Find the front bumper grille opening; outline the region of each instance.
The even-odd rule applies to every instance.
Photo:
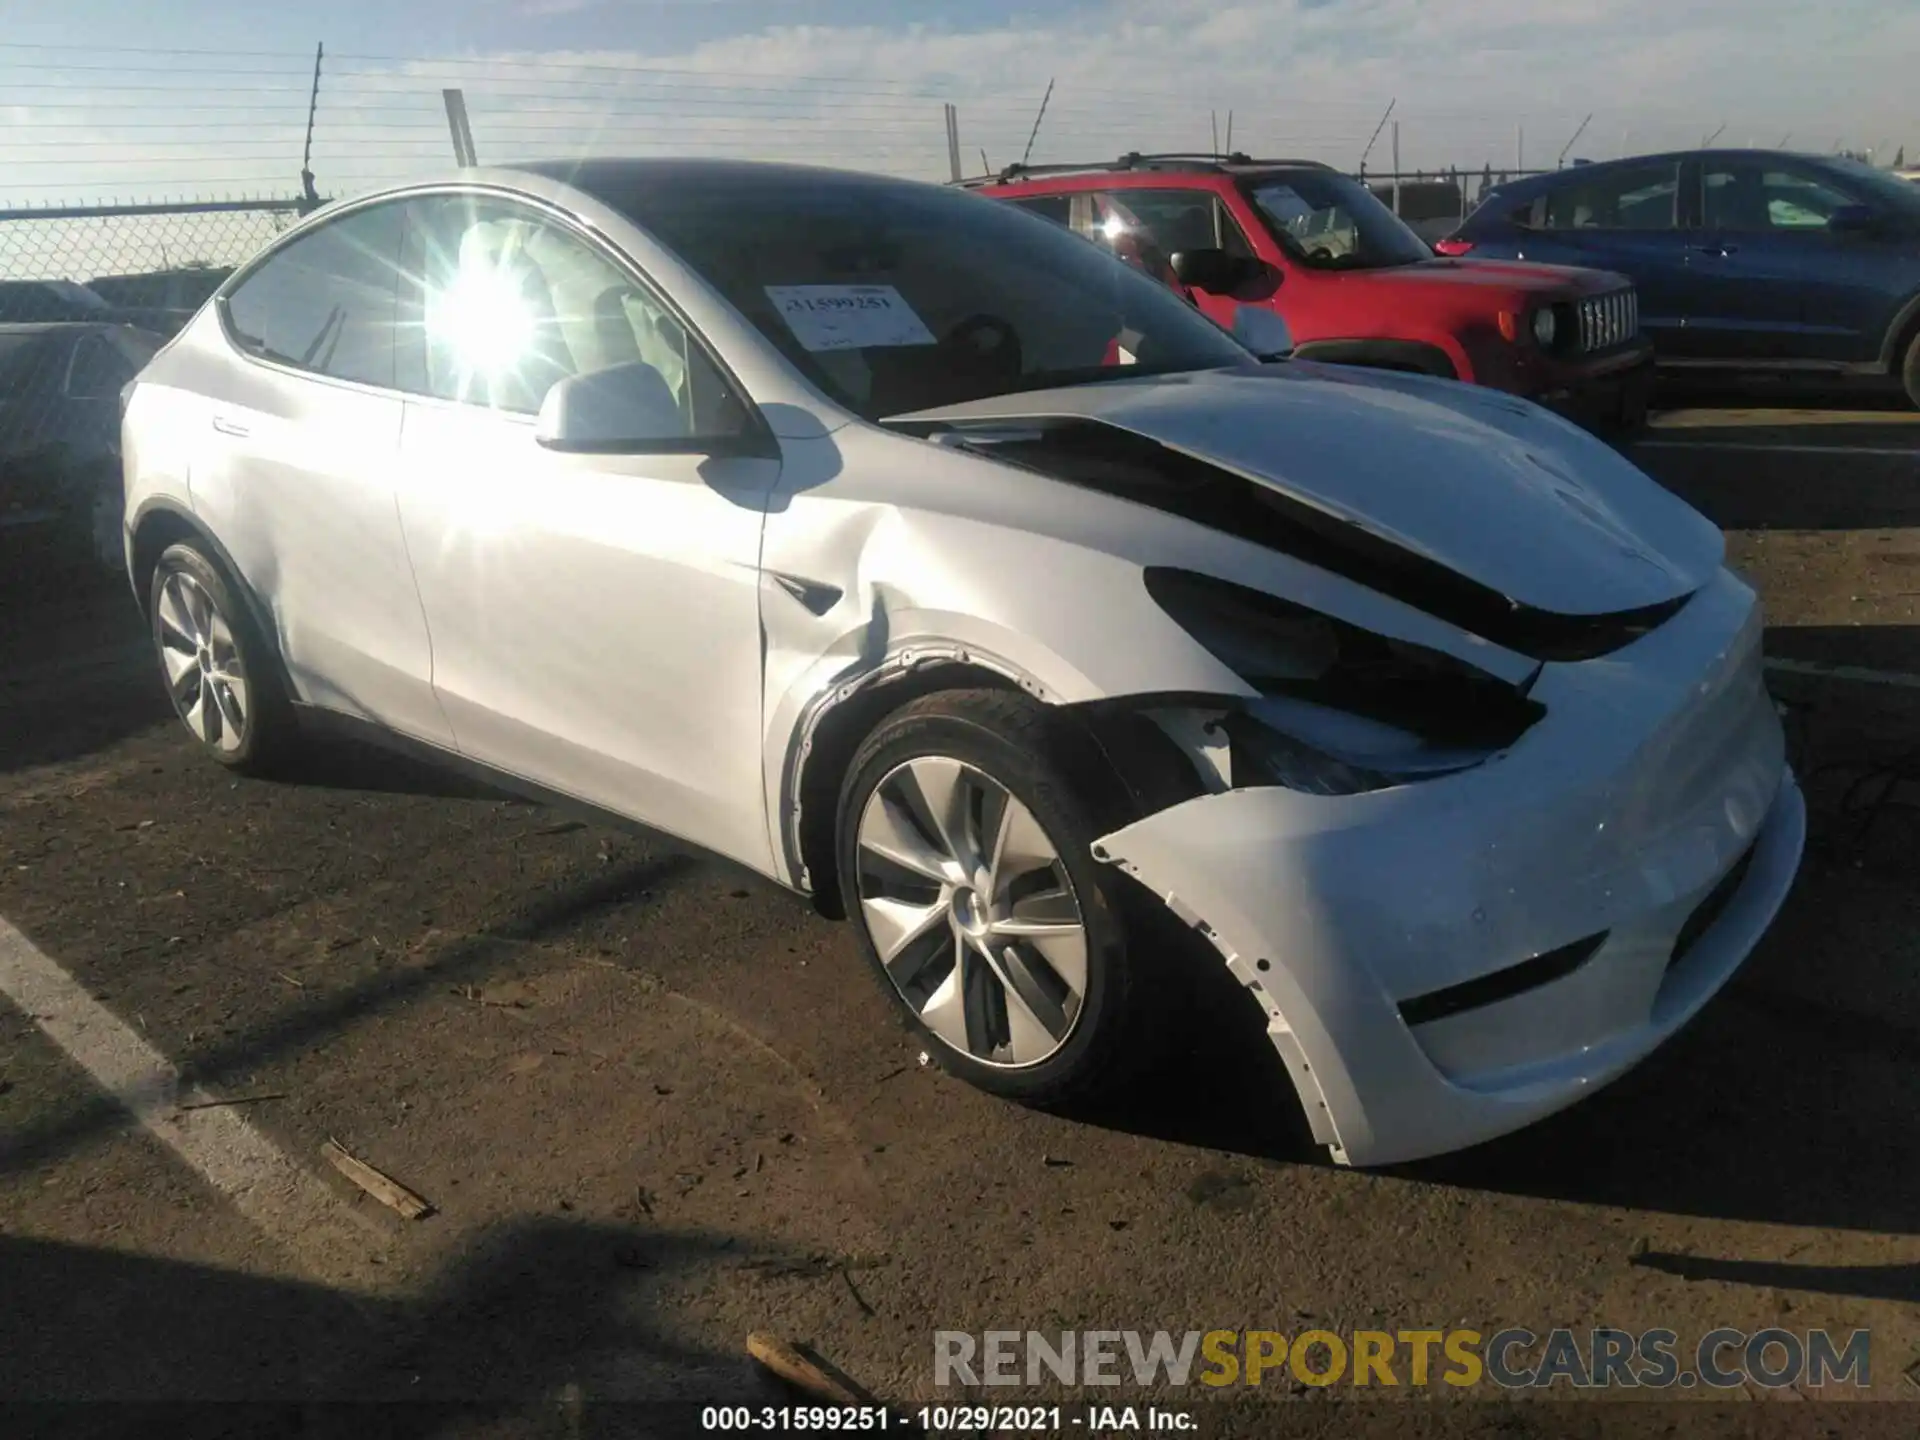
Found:
[[[1751,846],[1690,914],[1677,936],[1667,967],[1669,971],[1683,962],[1687,955],[1720,918],[1743,884],[1754,858],[1754,850]]]
[[[1402,1001],[1397,1009],[1408,1026],[1418,1026],[1510,999],[1568,976],[1582,967],[1604,945],[1610,932],[1602,932],[1475,979]]]

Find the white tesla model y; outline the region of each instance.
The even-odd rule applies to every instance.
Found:
[[[1572,1103],[1645,1057],[1721,988],[1766,929],[1796,874],[1805,815],[1762,678],[1757,597],[1724,566],[1720,532],[1606,446],[1528,403],[1447,381],[1277,360],[1254,322],[1230,336],[1172,293],[1064,229],[965,192],[866,175],[736,162],[643,160],[468,171],[321,209],[240,270],[125,395],[126,556],[179,716],[213,759],[263,768],[315,721],[353,725],[537,794],[645,825],[744,863],[850,919],[878,974],[945,1066],[995,1092],[1046,1103],[1102,1087],[1146,1052],[1183,965],[1223,963],[1261,1008],[1315,1138],[1347,1164],[1395,1162],[1488,1139]],[[1206,944],[1151,944],[1140,922],[1170,911]]]

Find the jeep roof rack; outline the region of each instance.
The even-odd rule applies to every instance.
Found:
[[[1193,173],[1228,173],[1242,169],[1276,167],[1332,169],[1323,162],[1301,159],[1258,159],[1237,151],[1227,153],[1189,152],[1146,153],[1129,152],[1112,161],[1104,161],[1034,165],[1016,162],[994,173],[951,182],[963,188],[973,188],[1010,183],[1025,179],[1052,176],[1140,171],[1167,171]]]

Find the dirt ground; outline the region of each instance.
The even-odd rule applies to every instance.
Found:
[[[801,1338],[897,1406],[931,1402],[934,1330],[1622,1327],[1872,1330],[1872,1399],[1920,1395],[1920,914],[1914,813],[1890,777],[1910,761],[1920,686],[1827,676],[1820,666],[1920,674],[1920,427],[1897,414],[1693,409],[1663,416],[1637,458],[1729,530],[1732,556],[1763,592],[1815,816],[1809,861],[1777,927],[1721,999],[1647,1065],[1563,1116],[1481,1150],[1397,1171],[1353,1174],[1305,1153],[1257,1013],[1230,994],[1175,1070],[1109,1113],[1052,1117],[996,1102],[924,1066],[842,930],[740,873],[345,747],[319,750],[296,782],[236,781],[194,755],[170,719],[125,585],[51,581],[0,555],[0,915],[206,1094],[221,1097],[366,1225],[359,1249],[249,1222],[63,1055],[32,1016],[0,1004],[0,1401],[404,1400],[510,1407],[523,1434],[612,1400],[772,1398],[741,1349],[753,1329]],[[1229,1407],[1253,1433],[1313,1433],[1327,1411],[1411,1434],[1415,1417],[1452,1433],[1543,1434],[1620,1406],[1564,1405],[1516,1422],[1501,1406],[1362,1403],[1288,1381],[1262,1393],[1323,1403]],[[329,1138],[430,1200],[435,1213],[409,1223],[352,1188],[320,1155]],[[1756,1388],[1661,1421],[1673,1433],[1754,1434]],[[1820,1401],[1822,1433],[1867,1434],[1865,1414]],[[151,1434],[151,1415],[99,1409],[91,1419]],[[423,1403],[409,1433],[450,1433]],[[1873,1418],[1911,1435],[1920,1409]]]

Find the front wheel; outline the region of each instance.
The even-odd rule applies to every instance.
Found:
[[[264,773],[283,752],[295,725],[265,642],[219,567],[189,541],[170,546],[161,556],[150,581],[149,606],[153,638],[173,708],[202,751],[221,764],[243,773]]]
[[[1909,340],[1901,367],[1900,376],[1909,404],[1920,410],[1920,329]]]
[[[839,871],[845,905],[867,957],[910,1023],[945,1069],[985,1090],[1040,1105],[1089,1097],[1141,1067],[1155,1050],[1167,1014],[1148,994],[1153,958],[1129,949],[1122,878],[1091,858],[1091,845],[1106,829],[1069,741],[1046,708],[1013,692],[966,691],[935,694],[907,705],[882,722],[856,755],[843,788],[839,813]]]

